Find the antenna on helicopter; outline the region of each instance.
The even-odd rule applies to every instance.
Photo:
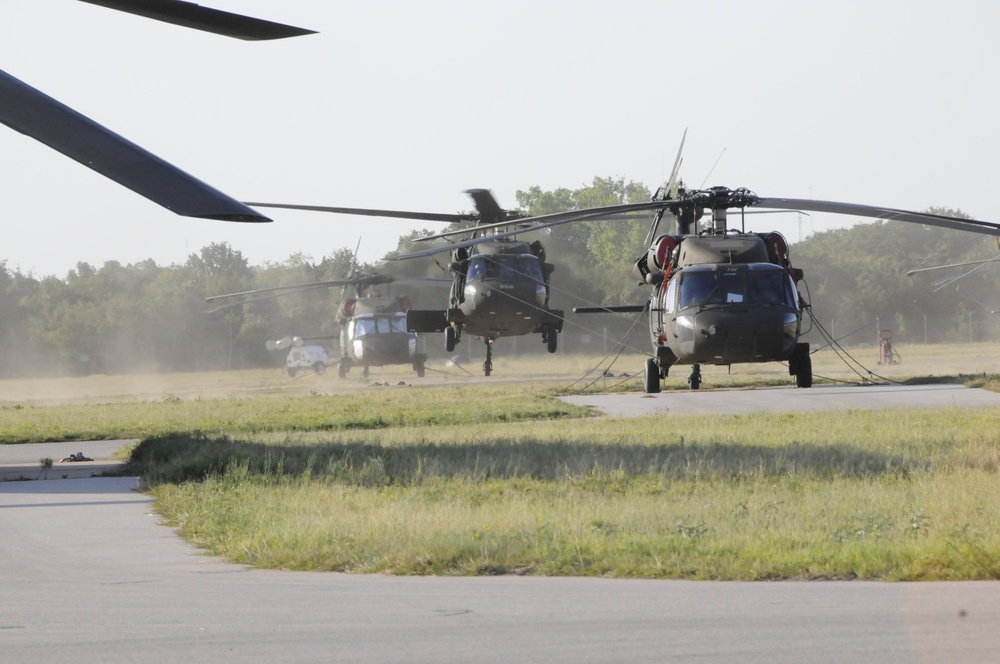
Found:
[[[708,172],[699,189],[704,189],[709,177],[710,177],[715,168],[721,160],[724,155],[726,151],[726,148],[723,149],[718,158],[717,158]]]

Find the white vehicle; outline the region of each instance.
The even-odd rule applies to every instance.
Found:
[[[293,346],[289,351],[286,362],[288,375],[292,377],[296,376],[301,369],[312,369],[318,374],[322,374],[326,369],[329,362],[326,350],[321,346],[315,345]]]

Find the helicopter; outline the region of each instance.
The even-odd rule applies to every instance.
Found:
[[[354,276],[347,279],[308,283],[247,291],[210,297],[205,302],[213,302],[235,298],[241,299],[221,304],[205,312],[210,313],[256,301],[309,290],[340,286],[345,289],[349,286],[354,286],[355,297],[345,297],[346,291],[342,292],[341,301],[336,313],[336,321],[340,329],[340,354],[338,366],[338,377],[345,378],[352,367],[360,366],[364,377],[368,377],[372,366],[411,364],[418,377],[424,377],[427,357],[425,341],[419,334],[407,329],[407,314],[413,306],[409,296],[370,293],[369,289],[396,281],[396,277],[372,272],[355,272]],[[283,349],[289,346],[279,341],[270,349]]]
[[[516,239],[517,230],[499,234],[489,234],[500,229],[519,226],[524,213],[502,209],[488,189],[471,189],[466,192],[473,198],[477,212],[468,214],[448,214],[251,202],[246,205],[255,206],[451,222],[474,222],[476,226],[422,237],[417,241],[426,241],[458,235],[472,235],[467,240],[444,247],[393,257],[398,260],[427,256],[450,250],[452,259],[448,267],[452,282],[447,309],[409,310],[406,316],[407,330],[417,333],[445,333],[445,351],[451,353],[466,334],[480,338],[486,346],[486,358],[483,365],[484,374],[489,377],[493,370],[492,354],[495,340],[501,337],[539,334],[549,353],[557,352],[559,334],[562,330],[564,311],[549,308],[550,277],[556,267],[547,261],[544,246],[540,241],[528,242]],[[562,213],[544,218],[566,216]]]
[[[238,222],[267,222],[271,220],[58,101],[0,69],[0,122],[21,133],[33,138],[179,215]],[[269,40],[310,34],[314,31],[200,6],[180,0],[79,0],[84,2],[181,26],[245,40]]]
[[[656,210],[647,236],[648,250],[634,261],[633,272],[640,282],[652,287],[646,304],[599,307],[577,307],[574,313],[623,312],[648,312],[653,355],[644,362],[644,392],[656,394],[672,365],[692,365],[688,381],[691,389],[700,389],[702,364],[724,365],[776,361],[787,362],[789,374],[795,376],[797,388],[810,388],[813,381],[809,343],[800,341],[802,321],[809,306],[797,288],[805,272],[791,265],[787,240],[778,232],[749,233],[742,229],[728,227],[728,210],[736,208],[743,214],[758,210],[804,210],[899,220],[1000,236],[1000,224],[890,208],[810,199],[761,198],[747,188],[731,189],[720,186],[691,192],[675,184],[677,164],[669,182],[654,194],[651,204]],[[659,225],[668,211],[677,225],[674,234],[658,234]],[[699,232],[696,225],[707,210],[711,212],[711,225]]]

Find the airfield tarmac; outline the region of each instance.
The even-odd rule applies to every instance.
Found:
[[[975,407],[991,406],[1000,407],[1000,393],[952,384],[904,385],[888,384],[816,386],[806,389],[791,387],[762,388],[739,390],[679,390],[649,394],[629,393],[562,396],[564,402],[582,406],[590,406],[609,416],[634,417],[658,414],[678,415],[708,413],[729,415],[762,412],[793,412],[898,408]]]
[[[223,662],[496,662],[721,661],[747,663],[780,662],[994,662],[1000,649],[1000,586],[994,582],[934,583],[807,582],[737,583],[503,576],[486,578],[400,577],[253,570],[204,555],[181,540],[152,513],[149,497],[137,490],[137,478],[86,478],[87,466],[73,465],[70,474],[58,462],[46,480],[0,482],[0,659],[4,662],[68,661],[85,662],[171,662],[183,659]],[[612,395],[608,402],[579,397],[613,415],[679,411],[744,412],[736,409],[824,408],[1000,405],[1000,395],[956,386],[856,387],[711,391]],[[0,446],[0,471],[37,475],[40,455],[58,459],[77,451],[93,458],[95,468],[115,464],[110,455],[126,441]]]

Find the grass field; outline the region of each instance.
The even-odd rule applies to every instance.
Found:
[[[403,372],[374,372],[372,378],[391,387],[367,387],[357,378],[344,385],[328,374],[292,381],[274,371],[156,378],[98,378],[0,382],[1,433],[5,442],[103,437],[144,438],[131,455],[143,467],[160,514],[186,538],[209,551],[254,566],[400,574],[484,574],[515,573],[697,579],[991,579],[1000,577],[1000,414],[991,409],[951,409],[726,416],[661,416],[632,419],[600,418],[555,399],[597,360],[555,357],[552,362],[508,359],[509,378],[500,371],[488,383],[481,376],[433,377],[414,388],[419,381]],[[998,347],[986,345],[901,349],[904,362],[872,372],[898,379],[945,380],[955,376],[996,388]],[[705,386],[744,386],[790,379],[782,368],[706,369]],[[814,372],[840,381],[859,378],[817,353]],[[637,389],[637,382],[619,384],[625,366],[588,388]]]

